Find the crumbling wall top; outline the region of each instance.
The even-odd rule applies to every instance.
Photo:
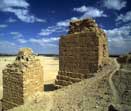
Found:
[[[33,54],[33,52],[31,48],[21,48],[19,52],[18,51],[18,55],[24,56],[28,56]]]
[[[35,67],[33,66],[37,67],[38,66],[36,65],[41,66],[40,64],[40,60],[37,58],[35,54],[33,54],[33,52],[31,48],[21,48],[18,53],[15,61],[11,64],[6,65],[6,67],[5,72],[6,70],[6,69],[11,71],[14,72],[18,72],[18,74],[24,73],[24,72],[30,68]]]
[[[72,21],[70,22],[69,31],[68,33],[70,34],[78,32],[83,32],[87,31],[91,32],[91,31],[104,33],[98,26],[95,20],[91,18],[89,18],[82,20],[78,20]]]

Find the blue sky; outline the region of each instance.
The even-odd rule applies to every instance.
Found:
[[[17,53],[20,47],[29,47],[33,49],[37,53],[53,53],[57,54],[59,51],[59,47],[58,45],[60,36],[66,34],[68,30],[69,21],[72,20],[83,19],[89,17],[94,18],[98,24],[106,33],[108,38],[109,44],[109,50],[111,54],[121,54],[126,53],[130,51],[131,52],[131,0],[0,0],[0,53]]]

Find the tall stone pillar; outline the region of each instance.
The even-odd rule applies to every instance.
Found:
[[[81,20],[75,21],[70,22],[69,30],[68,34],[62,37],[61,38],[59,42],[59,70],[56,81],[55,82],[57,87],[60,87],[69,85],[73,83],[81,81],[83,79],[85,79],[94,76],[93,73],[94,73],[101,69],[104,65],[108,64],[108,44],[106,35],[103,30],[99,28],[94,19],[86,19],[85,20]]]

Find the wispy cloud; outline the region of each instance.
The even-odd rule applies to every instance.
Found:
[[[5,12],[13,13],[16,17],[17,15],[17,18],[24,22],[30,23],[39,22],[45,22],[45,20],[44,19],[40,19],[37,17],[31,14],[30,15],[29,8],[27,8],[31,5],[27,2],[25,1],[27,0],[1,0],[0,3],[0,11]]]
[[[22,44],[23,44],[28,42],[28,40],[24,39],[24,35],[22,33],[18,32],[10,32],[11,36],[17,41]]]
[[[125,7],[126,7],[127,2],[124,0],[104,0],[104,6],[108,9],[120,10],[121,9]]]
[[[1,0],[0,3],[1,1],[0,8],[2,9],[6,9],[10,7],[14,7],[27,8],[29,7],[29,3],[26,2],[26,0]]]
[[[97,9],[99,8],[92,7],[88,7],[84,5],[83,6],[76,8],[72,9],[77,12],[82,13],[82,16],[80,18],[94,17],[105,17],[108,15],[104,14],[104,11],[102,10]]]
[[[12,46],[16,46],[14,45],[16,44],[8,41],[0,41],[0,46],[4,47],[3,46],[9,47]]]
[[[49,27],[45,28],[47,29],[42,29],[40,33],[38,35],[42,36],[46,36],[52,34],[53,32],[57,32],[55,31],[61,29],[59,27],[51,26]]]
[[[24,37],[22,36],[24,35],[19,32],[10,32],[11,36],[13,36],[13,38],[16,38],[14,39],[19,38]]]
[[[29,41],[29,42],[38,44],[42,46],[53,46],[54,47],[59,46],[55,43],[53,42],[58,42],[59,38],[60,37],[52,37],[50,38],[41,38],[39,39],[35,38],[31,38]]]
[[[125,14],[121,14],[117,17],[116,21],[121,21],[126,22],[131,21],[131,11],[129,11],[124,15]]]
[[[35,17],[34,21],[35,19],[37,23],[38,22],[45,23],[47,21],[44,19],[37,18]]]
[[[17,41],[23,44],[28,42],[28,41],[22,38],[18,38],[20,39],[17,39]]]
[[[45,29],[41,29],[40,33],[37,34],[40,36],[48,36],[54,33],[64,32],[68,31],[67,30],[65,26],[60,26],[60,23],[58,27],[58,25],[50,26]]]
[[[0,24],[0,28],[5,28],[9,26],[5,24]]]
[[[18,21],[17,20],[12,18],[9,18],[6,22],[10,23],[14,23]]]
[[[69,26],[70,21],[74,20],[78,20],[78,18],[76,17],[72,17],[72,18],[61,21],[58,22],[57,21],[56,26],[67,27]]]
[[[79,18],[73,17],[71,19],[67,19],[62,21],[57,22],[56,25],[47,27],[46,29],[42,29],[40,33],[37,35],[43,36],[47,36],[52,34],[53,33],[63,32],[67,32],[67,27],[69,26],[69,22],[72,20],[76,20]]]

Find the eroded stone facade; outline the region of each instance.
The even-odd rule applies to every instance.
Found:
[[[75,82],[78,82],[83,79],[88,78],[93,76],[92,74],[96,72],[102,68],[106,63],[107,65],[109,60],[108,57],[108,48],[107,39],[106,35],[103,30],[98,27],[94,19],[85,19],[85,20],[81,20],[70,22],[70,24],[69,31],[67,35],[62,37],[61,38],[59,42],[59,70],[57,78],[55,82],[57,87],[65,86],[71,84]]]
[[[40,60],[36,58],[35,54],[34,56],[31,49],[29,48],[21,48],[19,52],[14,63],[12,64],[8,64],[4,70],[3,71],[3,91],[2,108],[5,110],[10,109],[16,106],[24,104],[26,99],[30,96],[31,96],[37,92],[42,92],[43,90],[43,69],[40,63]]]

